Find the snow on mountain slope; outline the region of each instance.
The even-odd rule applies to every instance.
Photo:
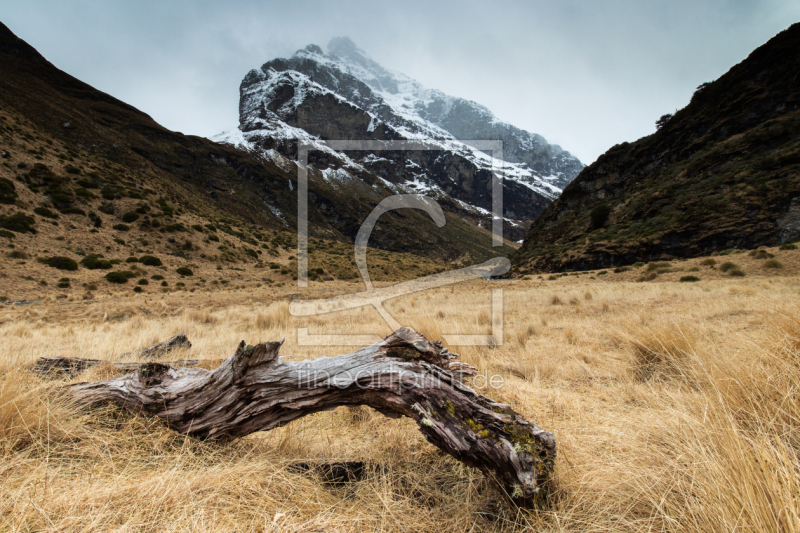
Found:
[[[503,177],[504,217],[513,222],[512,226],[526,227],[584,167],[578,160],[557,146],[549,145],[542,137],[501,122],[484,106],[427,88],[405,75],[389,71],[370,58],[347,38],[336,38],[330,42],[327,55],[317,45],[309,45],[288,59],[275,59],[247,73],[240,87],[240,124],[238,129],[215,136],[212,140],[229,143],[261,154],[280,164],[296,158],[298,142],[310,144],[321,153],[311,156],[312,164],[322,169],[332,166],[354,176],[372,173],[395,192],[420,192],[439,198],[452,198],[454,209],[485,218],[491,206],[491,182],[492,170]],[[424,143],[426,152],[399,152],[395,150],[371,152],[336,152],[319,142],[324,139],[389,141],[408,140]],[[486,154],[461,140],[502,140],[502,160],[496,153]],[[342,183],[342,173],[324,172],[324,179]]]

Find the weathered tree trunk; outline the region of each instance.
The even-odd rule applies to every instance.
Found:
[[[267,431],[309,414],[346,405],[367,405],[390,417],[408,416],[416,421],[420,430],[431,443],[464,463],[479,468],[502,484],[510,497],[519,503],[526,503],[540,493],[552,470],[556,454],[554,434],[540,429],[505,405],[478,394],[455,378],[450,371],[450,360],[458,356],[404,327],[376,344],[349,354],[306,361],[283,362],[278,355],[282,342],[270,342],[253,346],[241,343],[235,353],[214,370],[175,368],[159,363],[144,363],[136,371],[121,377],[97,382],[73,384],[66,389],[82,404],[113,402],[132,412],[157,416],[177,431],[203,438],[239,437],[257,431]],[[465,372],[464,364],[458,363],[458,372]]]
[[[163,356],[177,349],[184,348],[191,348],[191,343],[185,334],[181,333],[165,341],[151,346],[121,355],[120,358],[129,357],[137,357],[145,359],[154,359],[157,357]]]
[[[97,359],[70,357],[41,357],[31,369],[34,373],[51,377],[74,376],[88,369],[102,364],[104,361]],[[138,357],[149,359],[165,355],[177,349],[184,348],[190,349],[192,345],[185,334],[181,333],[163,342],[121,355],[119,358],[130,357]],[[136,370],[141,363],[125,363],[115,362],[112,367],[121,370]],[[195,366],[200,362],[197,360],[183,360],[170,362],[172,367],[185,366]]]
[[[31,367],[31,371],[41,376],[54,378],[69,377],[73,377],[88,369],[104,364],[108,364],[116,370],[126,371],[130,371],[138,369],[142,363],[130,362],[110,362],[98,359],[94,359],[73,357],[40,357],[35,364]],[[168,364],[174,368],[183,367],[190,367],[197,366],[202,361],[197,359],[186,359],[184,360],[169,361]]]

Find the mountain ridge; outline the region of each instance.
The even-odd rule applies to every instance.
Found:
[[[535,221],[523,244],[513,259],[515,272],[582,270],[619,266],[633,262],[705,255],[729,249],[779,245],[800,237],[800,93],[797,74],[800,70],[800,24],[794,24],[760,47],[718,79],[699,86],[688,105],[671,116],[662,117],[658,131],[634,142],[614,146],[584,170]]]
[[[318,148],[326,153],[323,159],[312,160],[313,165],[322,169],[332,166],[345,172],[370,173],[385,181],[395,193],[423,193],[455,205],[455,214],[485,226],[490,223],[492,171],[497,172],[504,180],[504,214],[510,239],[520,239],[535,216],[561,192],[560,186],[568,182],[582,164],[561,148],[547,144],[542,137],[499,122],[485,107],[426,88],[406,76],[384,69],[346,38],[334,38],[326,56],[318,45],[308,45],[288,59],[276,58],[247,73],[240,87],[240,124],[238,129],[212,138],[271,156],[272,149],[289,159],[297,158],[297,139],[314,146],[315,140],[408,140],[425,142],[434,153],[398,153],[394,150],[353,154],[335,154],[320,142]],[[457,110],[465,107],[482,117],[487,131],[473,131],[472,139],[502,140],[503,156],[489,155],[473,148],[442,127],[420,116],[437,110],[452,123]],[[533,169],[525,162],[508,162],[518,157],[523,144],[530,163],[553,173],[549,176]],[[508,139],[504,141],[498,131],[505,132]]]

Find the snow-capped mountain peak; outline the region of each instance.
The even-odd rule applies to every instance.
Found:
[[[397,154],[330,154],[331,150],[319,143],[320,150],[328,154],[322,169],[332,166],[358,173],[372,173],[392,190],[418,192],[452,198],[458,208],[485,216],[491,206],[491,178],[493,169],[504,178],[506,217],[517,226],[526,226],[584,167],[578,160],[557,146],[548,144],[540,135],[530,133],[498,120],[485,106],[426,87],[406,75],[384,68],[346,37],[337,37],[329,43],[326,54],[314,43],[297,51],[291,58],[271,60],[246,75],[240,87],[240,138],[236,135],[216,138],[255,150],[273,150],[289,158],[297,158],[297,140],[313,143],[322,140],[411,140],[425,143],[431,153]],[[503,146],[502,159],[468,146],[470,140],[500,140]],[[343,183],[342,173],[322,173],[336,177],[336,183]]]

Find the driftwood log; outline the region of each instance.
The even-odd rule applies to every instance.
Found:
[[[392,418],[406,416],[414,419],[429,442],[464,463],[479,468],[502,485],[509,497],[519,504],[529,503],[542,494],[553,468],[556,452],[554,435],[537,427],[505,405],[478,394],[455,378],[450,370],[451,360],[457,357],[437,342],[430,342],[417,333],[403,327],[378,343],[349,354],[306,361],[285,362],[277,355],[283,342],[270,342],[253,346],[242,341],[235,353],[214,370],[191,368],[176,369],[167,364],[144,363],[134,372],[121,377],[89,383],[78,383],[64,388],[83,405],[112,402],[130,411],[158,417],[179,432],[207,439],[239,437],[258,431],[267,431],[309,414],[344,406],[367,405]],[[459,363],[452,368],[464,374],[466,365]]]
[[[88,369],[105,363],[105,361],[98,359],[74,357],[42,357],[30,368],[34,373],[51,378],[72,377]],[[166,355],[174,350],[184,348],[188,349],[192,346],[186,335],[181,333],[163,342],[121,355],[119,358],[130,357],[138,357],[148,359]],[[111,365],[118,370],[129,371],[138,369],[141,363],[115,362]],[[187,366],[185,367],[196,366],[201,361],[192,359],[173,361],[169,363],[172,367]]]
[[[137,357],[145,359],[154,359],[165,355],[177,349],[185,348],[186,349],[191,348],[192,345],[185,334],[181,333],[165,341],[151,346],[121,355],[120,358],[129,357]]]

